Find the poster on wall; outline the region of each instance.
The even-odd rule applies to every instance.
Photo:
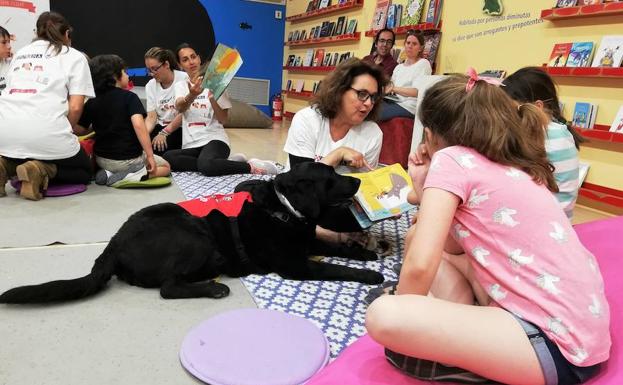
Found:
[[[9,31],[14,39],[11,44],[13,53],[31,42],[35,36],[35,26],[38,16],[42,13],[50,10],[49,0],[33,0],[29,1],[11,0],[0,0],[0,25]]]

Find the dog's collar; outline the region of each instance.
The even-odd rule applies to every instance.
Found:
[[[306,218],[300,212],[295,209],[284,195],[277,190],[276,186],[274,186],[274,190],[277,197],[282,204],[287,208],[289,212],[299,219],[303,220]]]

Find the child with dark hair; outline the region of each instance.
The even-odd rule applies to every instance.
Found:
[[[0,25],[0,95],[6,86],[6,75],[9,69],[10,60],[11,54],[11,37],[8,31]]]
[[[544,144],[549,161],[554,167],[554,175],[559,190],[555,195],[568,217],[572,218],[573,210],[578,195],[579,185],[579,160],[578,155],[579,143],[585,141],[562,116],[555,84],[549,75],[539,68],[535,67],[523,67],[504,80],[502,89],[519,103],[518,108],[522,108],[527,104],[535,105],[548,115],[549,121],[544,131]]]
[[[90,60],[90,65],[96,97],[87,101],[79,125],[94,130],[97,134],[94,149],[96,162],[101,169],[96,175],[96,184],[102,184],[111,185],[121,180],[139,180],[156,177],[167,176],[171,173],[169,164],[159,156],[154,156],[150,139],[145,126],[145,110],[137,95],[125,89],[128,85],[128,77],[124,61],[118,55],[99,55]]]

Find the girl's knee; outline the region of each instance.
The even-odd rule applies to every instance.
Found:
[[[400,307],[396,304],[398,297],[393,295],[383,295],[371,303],[366,312],[365,325],[369,335],[376,341],[382,344],[391,338],[401,326],[399,321],[403,318],[400,315]]]

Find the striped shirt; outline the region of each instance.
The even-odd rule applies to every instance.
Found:
[[[574,138],[565,125],[552,121],[547,128],[545,140],[545,146],[548,159],[555,169],[554,176],[560,192],[554,194],[565,212],[568,218],[572,218],[573,210],[577,198],[579,187],[579,164],[578,151],[575,146]]]

